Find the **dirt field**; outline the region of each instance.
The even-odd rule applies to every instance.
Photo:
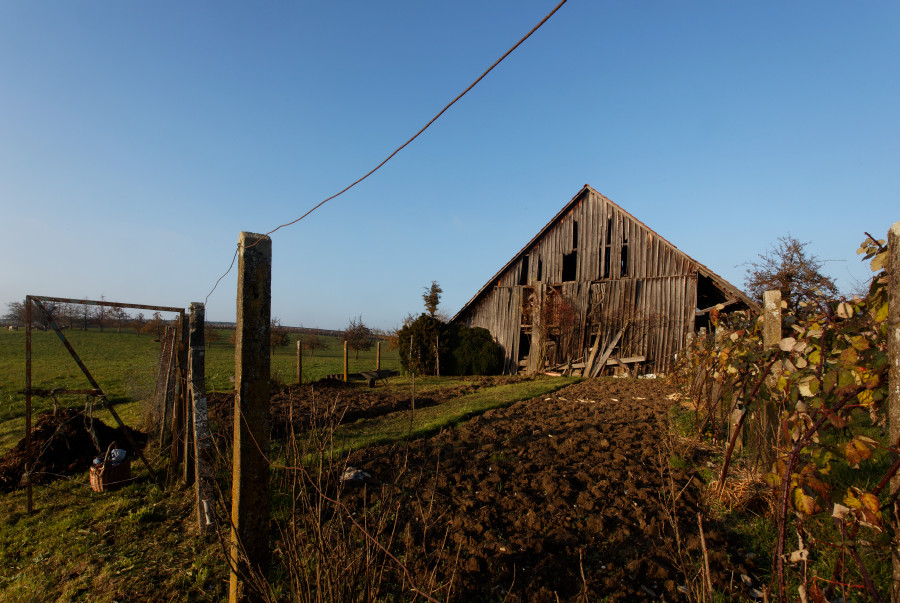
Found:
[[[389,542],[391,553],[405,562],[416,584],[451,584],[451,601],[659,600],[685,600],[684,589],[698,583],[703,558],[697,521],[702,480],[670,467],[666,420],[672,389],[664,381],[599,379],[583,381],[550,395],[489,411],[456,428],[405,443],[377,446],[354,452],[346,462],[372,475],[365,485],[328,490],[360,518],[366,509],[393,507],[389,530],[378,537]],[[299,433],[317,419],[347,422],[409,409],[410,399],[397,388],[369,388],[320,383],[312,389],[305,386],[272,390],[272,436],[282,440],[292,427]],[[53,421],[49,414],[38,421],[34,438],[47,464],[38,468],[45,478],[84,471],[95,452],[82,415],[63,410]],[[740,577],[759,574],[748,557],[712,520],[703,520],[714,589],[741,597],[749,594]],[[515,378],[485,378],[416,396],[416,408],[442,403],[486,386],[504,383]],[[210,395],[210,415],[221,444],[229,441],[232,396]],[[0,489],[8,490],[20,483],[22,450],[15,449],[0,464]],[[404,600],[410,592],[393,569],[387,591]],[[103,445],[117,435],[110,428],[94,423]],[[286,550],[277,524],[272,527],[273,551]],[[333,470],[339,476],[345,461],[336,461]]]
[[[427,503],[434,525],[412,516],[400,530],[410,551],[440,550],[446,526],[451,545],[443,544],[445,562],[458,553],[456,599],[550,601],[580,598],[618,600],[683,600],[677,588],[686,584],[680,566],[675,532],[665,508],[677,509],[679,532],[687,555],[697,564],[702,558],[696,515],[698,500],[697,480],[674,470],[668,483],[666,433],[667,385],[658,381],[588,380],[550,395],[488,412],[456,430],[447,430],[431,438],[417,440],[407,449],[399,445],[373,447],[357,453],[350,461],[382,482],[398,482],[405,491],[414,492],[420,507]],[[753,568],[742,565],[743,555],[712,525],[704,526],[715,590],[741,592],[741,573],[753,574]],[[408,555],[414,575],[425,576],[427,554]],[[378,488],[367,487],[350,494],[351,506],[360,504]],[[672,489],[680,496],[675,506],[663,502]]]

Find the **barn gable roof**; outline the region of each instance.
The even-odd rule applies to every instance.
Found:
[[[533,247],[555,225],[559,222],[570,212],[572,208],[585,199],[588,194],[595,195],[627,216],[658,238],[663,244],[669,247],[677,254],[682,256],[697,267],[698,274],[709,278],[716,287],[724,293],[729,300],[740,302],[759,312],[760,307],[754,300],[745,294],[736,287],[701,263],[692,258],[631,214],[587,184],[585,184],[573,198],[517,253],[496,273],[479,290],[455,315],[451,321],[455,321],[478,302],[510,267]]]

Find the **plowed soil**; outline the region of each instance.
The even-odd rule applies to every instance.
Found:
[[[668,467],[666,416],[672,390],[660,381],[587,380],[548,396],[488,412],[459,428],[412,442],[410,446],[386,445],[359,451],[350,462],[371,474],[377,482],[395,484],[394,489],[367,486],[346,492],[351,510],[400,490],[408,494],[407,508],[420,509],[395,528],[404,537],[397,555],[408,560],[412,572],[423,580],[433,570],[442,582],[455,581],[456,600],[550,601],[587,598],[591,600],[683,600],[686,580],[680,568],[683,560],[696,565],[702,558],[697,516],[700,507],[698,479]],[[740,591],[740,574],[753,572],[714,525],[704,525],[714,588],[719,591]],[[683,556],[674,532],[677,524]],[[729,563],[728,551],[739,563]]]

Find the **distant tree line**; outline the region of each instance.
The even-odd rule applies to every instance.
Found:
[[[62,329],[79,330],[98,329],[102,332],[108,329],[114,329],[118,334],[124,329],[130,329],[138,335],[148,334],[161,339],[167,325],[173,324],[173,320],[165,317],[159,312],[155,312],[149,317],[140,312],[135,315],[129,314],[125,309],[103,305],[66,303],[43,301],[43,305],[54,322]],[[7,311],[2,318],[18,326],[26,326],[26,312],[24,300],[7,303]],[[50,329],[50,321],[46,315],[35,307],[32,307],[32,326],[41,329]]]

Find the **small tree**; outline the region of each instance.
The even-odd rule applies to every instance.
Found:
[[[145,315],[140,311],[134,318],[133,323],[132,323],[137,335],[140,336],[144,331],[146,323],[146,319]]]
[[[122,327],[126,325],[130,317],[126,311],[122,308],[114,307],[109,309],[109,317],[115,326],[117,334],[120,334]]]
[[[157,340],[161,340],[164,333],[166,324],[160,312],[158,311],[153,314],[152,318],[143,328],[144,332],[146,332],[154,334]]]
[[[354,350],[356,359],[358,359],[359,351],[371,349],[375,342],[375,338],[370,328],[364,324],[360,315],[357,319],[351,319],[347,329],[344,332],[341,339],[342,342],[347,342],[349,349]]]
[[[289,332],[288,328],[282,325],[279,319],[276,317],[271,320],[270,327],[270,347],[274,356],[276,346],[277,347],[282,347],[286,346],[290,343]]]
[[[748,293],[761,303],[765,290],[780,290],[789,311],[798,312],[801,307],[801,302],[813,302],[818,298],[836,298],[839,294],[833,279],[821,273],[822,263],[817,257],[806,252],[805,248],[809,243],[802,243],[792,236],[788,235],[778,239],[778,243],[772,247],[766,255],[759,254],[759,260],[750,262],[745,281]]]
[[[414,321],[407,321],[397,333],[398,343],[401,365],[406,372],[421,374],[435,374],[438,366],[438,358],[444,367],[448,364],[449,339],[446,335],[446,325],[438,319],[422,312]]]
[[[302,348],[309,350],[310,357],[313,357],[316,350],[323,350],[328,348],[327,344],[322,338],[315,334],[311,333],[303,338],[302,343]]]
[[[436,317],[437,309],[439,305],[442,290],[437,281],[432,281],[431,286],[425,288],[425,292],[422,297],[424,301],[426,310],[429,316],[433,318]]]

